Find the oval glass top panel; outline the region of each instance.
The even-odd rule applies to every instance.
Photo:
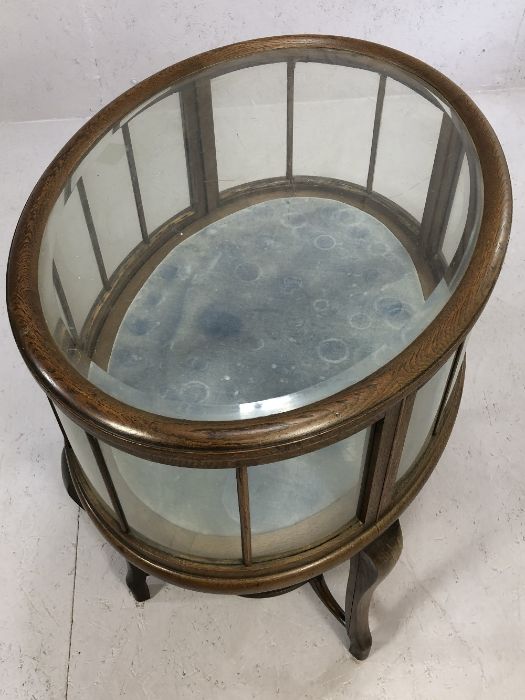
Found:
[[[323,399],[362,380],[394,358],[424,330],[451,297],[466,268],[476,241],[482,207],[482,192],[478,160],[463,124],[441,97],[398,67],[368,63],[363,56],[342,52],[309,51],[308,60],[296,49],[285,54],[251,56],[243,65],[219,65],[146,101],[106,133],[78,166],[51,212],[40,251],[39,290],[45,317],[56,342],[74,366],[100,388],[131,405],[163,415],[192,420],[244,419],[279,413]]]

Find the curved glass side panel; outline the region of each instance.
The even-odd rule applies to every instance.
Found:
[[[454,361],[456,355],[453,355],[428,382],[421,387],[417,392],[407,432],[397,475],[398,480],[402,478],[416,462],[431,437],[437,416],[449,378]]]
[[[141,240],[140,222],[136,207],[132,180],[129,168],[125,138],[122,130],[108,132],[87,155],[70,179],[71,197],[79,196],[82,207],[82,214],[87,226],[91,244],[99,258],[97,262],[102,265],[106,278],[110,278],[122,261]],[[66,235],[75,243],[76,237],[68,231]]]
[[[272,557],[310,548],[334,535],[356,517],[368,447],[369,428],[328,447],[300,456],[265,465],[261,465],[248,469],[253,556],[259,558]],[[234,511],[233,501],[229,506]]]
[[[139,538],[181,557],[199,560],[210,560],[241,561],[241,551],[239,510],[231,507],[231,503],[237,503],[237,491],[235,469],[196,469],[180,467],[151,462],[120,451],[101,442],[100,446],[131,532]]]
[[[418,223],[422,220],[434,163],[443,115],[441,110],[422,96],[406,86],[392,79],[387,79],[379,133],[378,145],[373,184],[373,189],[390,200],[395,202],[415,218]]]
[[[57,318],[61,319],[76,345],[78,345],[81,331],[96,300],[103,288],[103,282],[79,193],[76,189],[65,200],[65,196],[59,198],[52,211],[46,227],[42,248],[46,253],[39,258],[39,288],[45,317],[51,332],[55,334],[57,326],[51,325]]]
[[[190,206],[190,196],[181,109],[178,92],[167,96],[129,120],[129,145],[133,150],[134,164],[147,233],[151,235],[155,230],[180,212]]]
[[[286,170],[286,119],[287,105],[286,62],[251,67],[231,72],[211,80],[211,88],[218,185],[220,191],[249,182],[274,177],[284,177]]]
[[[450,207],[450,212],[443,240],[442,249],[442,254],[447,264],[451,264],[460,246],[467,221],[470,201],[468,184],[470,177],[468,159],[464,155],[462,162],[457,185],[452,203]]]
[[[85,477],[91,486],[109,510],[114,514],[114,509],[107,489],[85,432],[82,428],[72,421],[61,411],[54,405],[63,428],[67,436],[80,467]]]
[[[374,119],[380,78],[377,73],[362,69],[318,63],[298,63],[294,67],[293,170],[295,176],[314,176],[333,178],[366,186],[369,172],[374,129]],[[351,129],[347,128],[349,123],[353,125]]]

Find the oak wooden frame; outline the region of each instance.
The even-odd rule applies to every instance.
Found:
[[[483,308],[498,276],[507,244],[511,219],[511,187],[505,159],[490,125],[464,92],[436,70],[405,54],[377,44],[338,37],[297,36],[260,39],[213,50],[165,69],[123,94],[98,113],[67,143],[38,182],[23,211],[13,239],[7,276],[8,310],[16,342],[33,375],[52,401],[87,433],[102,474],[105,470],[97,440],[151,461],[198,468],[236,468],[242,521],[242,560],[235,566],[190,561],[156,550],[131,535],[117,497],[118,522],[104,508],[82,474],[66,441],[73,482],[84,506],[107,539],[135,566],[178,584],[201,590],[254,594],[285,588],[309,580],[365,547],[392,524],[421,487],[435,465],[453,425],[463,380],[461,373],[422,456],[410,472],[396,484],[396,475],[415,392],[458,350]],[[84,329],[75,328],[70,311],[64,308],[69,330],[88,353],[94,352],[116,294],[132,295],[137,261],[164,254],[173,243],[173,231],[183,232],[180,241],[222,212],[245,205],[246,198],[280,196],[287,192],[337,193],[388,214],[389,204],[371,193],[385,75],[404,82],[441,108],[440,94],[454,110],[457,122],[472,141],[469,163],[479,160],[483,185],[483,206],[477,243],[470,262],[454,294],[437,317],[409,347],[368,378],[321,401],[277,415],[239,421],[186,421],[161,416],[127,405],[98,389],[59,351],[45,321],[38,293],[38,256],[47,218],[61,191],[71,192],[71,176],[86,153],[133,109],[176,84],[181,96],[183,123],[198,125],[185,131],[185,147],[190,170],[190,207],[152,233],[141,219],[142,242],[109,279],[97,257],[103,290]],[[304,551],[268,561],[253,561],[249,533],[248,468],[318,449],[374,425],[358,518],[325,542]],[[366,188],[321,179],[294,177],[292,165],[294,65],[297,60],[326,61],[374,69],[381,75],[369,171]],[[226,71],[273,61],[287,62],[287,166],[282,178],[269,182],[261,182],[219,192],[210,123],[210,78]],[[439,216],[442,231],[448,215],[441,207],[446,194],[440,173],[440,157],[436,159],[433,178],[439,184],[424,214],[425,232]],[[450,117],[444,115],[440,152],[459,158],[458,145],[451,136]],[[124,122],[125,142],[130,170],[135,166],[128,126]],[[472,226],[478,208],[472,204],[467,225]],[[141,206],[138,180],[133,187],[135,202]],[[453,187],[458,174],[455,167],[448,186]],[[89,207],[85,196],[81,203],[86,213]],[[62,285],[55,269],[57,291]],[[433,257],[438,269],[442,262],[437,255]],[[89,232],[96,243],[94,225]]]

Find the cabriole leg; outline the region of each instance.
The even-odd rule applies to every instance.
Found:
[[[367,658],[371,649],[372,641],[369,624],[369,612],[372,596],[375,589],[393,568],[399,557],[402,549],[402,535],[399,521],[397,521],[377,539],[353,558],[350,564],[350,571],[346,594],[345,609],[345,624],[350,642],[350,652],[355,658],[362,660]]]

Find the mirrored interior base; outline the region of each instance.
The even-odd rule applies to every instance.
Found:
[[[398,239],[383,223],[352,205],[325,198],[297,197],[273,199],[244,208],[211,224],[175,247],[152,272],[127,310],[114,341],[107,374],[92,364],[90,378],[100,387],[127,402],[165,415],[196,420],[220,420],[253,417],[281,412],[330,395],[362,379],[399,353],[422,329],[428,320],[429,306],[443,304],[445,295],[439,284],[425,301],[414,262]]]

